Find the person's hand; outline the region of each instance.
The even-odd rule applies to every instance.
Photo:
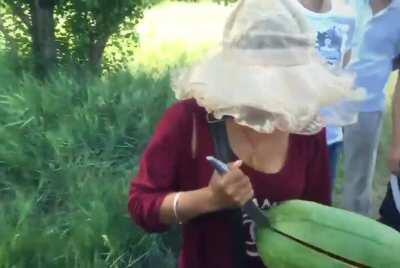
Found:
[[[215,171],[211,179],[208,187],[211,193],[211,200],[215,207],[222,209],[239,207],[243,206],[246,202],[252,198],[254,194],[253,189],[251,183],[249,179],[240,169],[242,161],[237,161],[230,165],[230,171],[221,177]]]
[[[396,175],[400,175],[400,146],[392,146],[389,152],[388,159],[388,165],[389,169],[392,173]]]

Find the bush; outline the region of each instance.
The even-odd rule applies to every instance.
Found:
[[[145,234],[132,224],[127,212],[127,196],[130,181],[140,153],[153,129],[154,124],[172,100],[168,75],[162,74],[155,77],[139,71],[133,74],[120,73],[106,79],[73,78],[62,73],[55,75],[45,84],[26,74],[18,76],[7,68],[0,68],[0,125],[0,237],[0,267],[153,267],[157,261],[168,259],[173,266],[172,252],[163,246],[162,237]]]

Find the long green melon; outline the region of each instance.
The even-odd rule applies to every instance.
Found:
[[[318,204],[313,202],[296,200],[292,200],[271,208],[266,213],[271,223],[271,228],[258,228],[257,233],[257,242],[258,250],[263,261],[269,268],[330,268],[353,267],[394,268],[400,268],[400,234],[394,230],[369,218],[347,211]],[[348,260],[363,266],[349,264]],[[300,240],[306,244],[303,244],[296,240]]]

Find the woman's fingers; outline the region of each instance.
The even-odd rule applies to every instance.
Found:
[[[214,174],[210,182],[210,187],[213,193],[213,200],[216,200],[218,204],[221,208],[234,207],[239,207],[243,205],[252,198],[254,194],[252,186],[249,178],[241,171],[240,166],[242,165],[242,161],[237,161],[229,165],[231,170],[221,177]]]
[[[249,178],[239,169],[233,170],[225,176],[223,178],[223,182],[222,187],[225,193],[233,202],[237,206],[241,206],[252,197],[253,193],[253,189]]]
[[[242,206],[249,200],[254,196],[254,192],[251,184],[250,181],[245,181],[238,183],[236,186],[237,191],[234,196],[235,196],[235,200],[238,205]]]
[[[247,189],[247,190],[243,192],[240,198],[239,203],[240,207],[242,207],[250,200],[254,197],[254,193],[253,189]]]
[[[233,162],[231,166],[233,167],[231,168],[240,168],[242,166],[243,162],[242,160],[239,160],[235,161],[234,164]]]

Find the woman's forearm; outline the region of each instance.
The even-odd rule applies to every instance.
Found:
[[[172,193],[166,196],[161,206],[160,211],[160,218],[161,222],[168,225],[179,222],[185,222],[194,218],[201,215],[219,210],[219,206],[217,204],[213,199],[212,192],[209,187],[205,187],[198,190],[191,191],[181,192],[176,207],[176,211],[177,215],[175,215],[174,208],[174,204],[175,198],[178,193]]]
[[[221,177],[215,172],[212,177],[208,186],[197,190],[168,194],[164,199],[160,208],[160,221],[164,224],[168,225],[179,222],[183,223],[204,214],[213,212],[228,208],[238,208],[242,206],[255,195],[249,179],[240,169],[242,161],[237,161],[231,165],[229,171]]]

